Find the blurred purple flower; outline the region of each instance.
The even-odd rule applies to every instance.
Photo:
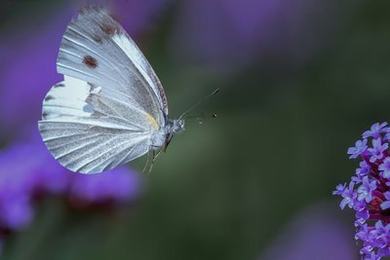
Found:
[[[19,28],[8,28],[9,31],[0,31],[0,35],[6,35],[0,44],[0,74],[1,78],[0,85],[0,131],[5,135],[16,135],[23,131],[22,126],[35,125],[41,116],[41,103],[43,98],[52,85],[61,80],[62,76],[56,73],[56,61],[61,39],[67,25],[77,10],[85,5],[79,3],[79,6],[67,7],[50,15],[42,15],[46,19],[29,24],[24,31]],[[117,16],[131,35],[138,34],[152,24],[153,19],[163,8],[167,0],[150,0],[146,1],[138,0],[118,0],[116,1],[93,1],[96,3],[111,9],[114,16]],[[15,29],[19,33],[14,33]]]
[[[0,227],[4,229],[11,230],[19,230],[26,227],[31,221],[33,217],[33,209],[30,197],[25,193],[17,194],[19,193],[9,193],[7,194],[1,194],[0,201]]]
[[[70,186],[70,196],[79,200],[91,203],[104,203],[108,201],[124,202],[136,198],[139,192],[140,181],[137,175],[133,174],[129,174],[128,170],[124,168],[120,168],[120,169],[101,174],[93,175],[82,175],[80,174],[73,176]]]
[[[176,22],[176,27],[171,44],[173,52],[178,53],[178,58],[212,66],[218,69],[234,68],[238,65],[245,65],[257,57],[272,57],[285,63],[289,61],[300,62],[311,56],[313,52],[328,41],[330,37],[326,36],[329,31],[335,28],[330,25],[337,19],[332,5],[326,1],[316,1],[302,0],[298,1],[278,0],[244,0],[240,1],[230,0],[217,0],[213,1],[203,0],[187,0],[179,3],[179,18]],[[332,15],[332,22],[327,18]]]
[[[3,46],[2,50],[6,52],[4,57],[0,62],[0,74],[2,79],[0,83],[0,128],[8,134],[16,134],[20,132],[20,127],[29,124],[36,124],[36,121],[40,119],[41,111],[41,103],[44,96],[53,84],[61,80],[61,76],[57,74],[55,65],[59,46],[65,27],[71,16],[71,12],[58,12],[54,18],[49,16],[47,22],[39,28],[33,28],[28,32],[22,32],[20,34],[11,34],[2,41]]]
[[[30,140],[19,144],[16,144],[0,152],[0,229],[19,230],[29,224],[32,219],[34,212],[34,203],[37,198],[41,198],[45,195],[54,194],[75,201],[87,202],[91,204],[99,204],[102,202],[113,203],[124,202],[137,198],[140,190],[140,180],[138,175],[131,171],[125,168],[120,168],[103,174],[86,176],[69,172],[55,161],[49,153],[41,140],[36,139],[40,137],[35,137]],[[37,132],[34,136],[38,136]]]
[[[139,36],[143,32],[151,28],[153,24],[156,24],[158,18],[167,6],[172,0],[117,0],[113,1],[109,1],[108,4],[114,15],[117,19],[132,37]]]
[[[390,217],[389,213],[390,205],[390,193],[389,156],[389,144],[387,123],[374,123],[371,128],[363,133],[363,141],[359,140],[359,144],[366,144],[371,141],[372,146],[364,149],[355,149],[364,152],[360,153],[361,158],[360,167],[355,171],[356,175],[351,178],[348,188],[343,185],[337,185],[333,194],[343,197],[340,206],[343,209],[347,205],[355,211],[355,218],[356,234],[355,239],[361,241],[362,245],[360,252],[364,259],[380,259],[386,256],[390,256]],[[352,156],[349,158],[357,158],[357,156]],[[355,145],[360,147],[367,145]],[[344,187],[343,191],[340,187]],[[349,149],[348,154],[351,154]]]
[[[294,217],[288,225],[269,247],[265,251],[258,259],[261,260],[301,260],[305,259],[328,260],[352,260],[357,259],[357,254],[351,237],[353,234],[351,229],[350,229],[340,221],[340,217],[334,209],[325,204],[319,204],[303,211],[298,216]]]
[[[46,192],[59,194],[65,192],[67,185],[67,180],[64,169],[60,168],[54,160],[47,154],[45,154],[43,145],[37,142],[33,142],[28,144],[17,144],[7,149],[0,152],[0,227],[16,230],[22,228],[30,222],[33,216],[33,208],[32,204],[35,195],[40,192]]]

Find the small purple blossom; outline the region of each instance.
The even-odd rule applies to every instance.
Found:
[[[356,184],[361,184],[363,181],[363,179],[365,176],[356,175],[351,177],[351,181],[355,183]]]
[[[387,123],[375,123],[369,130],[363,133],[363,139],[357,141],[355,147],[350,148],[348,151],[350,158],[356,158],[360,155],[363,159],[356,170],[348,186],[345,184],[339,184],[333,194],[343,197],[339,205],[343,209],[347,206],[355,211],[355,220],[356,234],[355,239],[361,242],[361,246],[360,253],[363,259],[374,259],[378,260],[386,256],[390,256],[390,216],[389,212],[390,206],[390,168],[389,145],[390,139],[386,137],[390,131]]]
[[[370,129],[364,132],[362,136],[365,138],[371,137],[375,139],[377,139],[383,133],[388,133],[390,129],[388,126],[387,128],[388,123],[386,122],[382,122],[384,123],[376,123],[372,125]]]
[[[357,194],[354,190],[354,182],[349,183],[349,187],[344,189],[344,190],[341,194],[341,195],[343,198],[343,199],[340,203],[340,208],[343,209],[348,205],[349,208],[352,208],[355,200],[357,196]]]
[[[370,171],[371,170],[371,166],[365,161],[361,161],[359,165],[360,166],[356,171],[356,175],[362,177],[366,176]]]
[[[381,205],[380,204],[382,210],[385,210],[390,209],[390,192],[385,192],[384,194],[386,201],[382,202]]]
[[[362,224],[359,228],[357,232],[356,233],[355,238],[358,239],[366,241],[372,241],[373,237],[371,233],[372,228],[370,227],[366,224]]]
[[[372,148],[368,148],[368,152],[371,154],[370,161],[372,163],[384,157],[384,150],[385,152],[388,148],[388,143],[382,143],[382,141],[379,137],[378,139],[373,139],[372,142]]]
[[[369,176],[365,176],[362,181],[362,184],[357,188],[358,197],[357,197],[359,201],[365,200],[368,204],[372,199],[372,193],[377,187],[376,182],[375,180],[369,181],[371,180],[367,177]]]
[[[375,225],[375,236],[376,240],[375,243],[378,247],[382,248],[386,248],[388,245],[390,241],[390,224],[383,224],[383,222],[381,221],[377,221]]]
[[[342,184],[338,184],[336,187],[335,192],[334,190],[332,194],[335,195],[341,195],[344,191],[346,188],[346,183]]]
[[[358,157],[363,153],[366,151],[367,147],[367,140],[365,139],[363,140],[359,140],[355,142],[355,146],[349,148],[347,153],[350,155],[349,159],[354,159]]]
[[[386,157],[382,164],[381,165],[380,164],[378,169],[382,172],[382,176],[385,178],[390,178],[390,157]]]
[[[359,225],[366,222],[365,221],[369,219],[369,211],[367,208],[367,203],[364,201],[355,201],[353,209],[355,210],[356,222],[357,220],[358,225]]]

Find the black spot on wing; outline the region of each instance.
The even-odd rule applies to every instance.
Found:
[[[89,82],[86,83],[90,86],[90,90],[91,92],[94,88],[98,87],[94,84]]]
[[[101,44],[103,42],[103,38],[101,36],[97,35],[93,35],[92,38],[96,43]]]
[[[55,98],[53,96],[49,95],[47,96],[46,96],[44,100],[47,101],[52,100]]]
[[[99,26],[102,31],[107,35],[111,37],[115,35],[115,34],[119,32],[119,29],[117,25],[111,22],[108,22],[104,23],[99,25]]]
[[[96,59],[93,57],[89,55],[85,56],[84,55],[83,62],[87,67],[88,67],[92,69],[96,68],[98,64]]]
[[[59,84],[54,85],[54,88],[60,87],[64,87],[66,86],[62,83],[57,83]]]

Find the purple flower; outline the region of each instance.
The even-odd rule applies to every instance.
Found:
[[[385,140],[387,141],[390,140],[390,132],[389,132],[385,134],[384,139]]]
[[[351,182],[355,182],[353,183],[358,184],[362,183],[364,176],[356,175],[351,177]]]
[[[340,203],[340,208],[343,209],[348,205],[348,207],[352,208],[355,200],[357,196],[357,194],[354,190],[354,182],[350,182],[349,187],[344,189],[344,190],[341,195],[343,198],[343,199]]]
[[[367,140],[365,139],[361,140],[359,140],[355,142],[355,146],[353,147],[348,148],[348,152],[347,153],[351,156],[348,158],[352,159],[356,158],[366,151],[367,147]]]
[[[385,192],[384,194],[386,201],[382,202],[381,205],[380,204],[382,210],[385,210],[390,209],[390,192]]]
[[[387,213],[390,208],[390,157],[387,157],[390,139],[384,138],[384,135],[388,133],[389,129],[386,123],[375,123],[368,132],[363,133],[364,141],[358,140],[356,147],[350,149],[348,153],[352,159],[364,150],[363,154],[364,160],[360,162],[359,166],[356,170],[356,175],[351,178],[347,189],[346,184],[337,186],[333,194],[343,197],[339,205],[343,209],[347,205],[355,211],[355,222],[356,232],[355,239],[362,241],[362,246],[360,250],[363,259],[380,259],[386,256],[390,256],[390,215]],[[368,147],[369,140],[372,147]]]
[[[362,181],[362,184],[357,188],[358,197],[357,197],[359,201],[365,200],[368,204],[372,199],[372,193],[377,187],[376,180],[369,181],[371,180],[367,177],[369,176],[365,176]]]
[[[367,203],[364,201],[355,201],[354,204],[353,209],[354,209],[356,213],[355,214],[356,220],[358,223],[358,225],[365,223],[365,221],[369,219],[370,216],[369,211],[367,208]]]
[[[5,194],[3,192],[0,196],[0,227],[4,229],[15,230],[20,230],[26,227],[32,220],[34,213],[30,196],[28,193],[16,193],[16,192]]]
[[[119,168],[102,174],[90,175],[81,175],[81,174],[72,176],[70,187],[70,196],[79,200],[91,203],[101,203],[113,201],[118,202],[125,202],[131,199],[135,199],[139,193],[140,180],[136,174],[129,174],[128,170],[124,168]]]
[[[54,184],[41,177],[45,172],[49,172],[54,176],[51,180],[56,176],[62,179],[65,173],[63,169],[52,159],[50,155],[43,153],[44,149],[43,144],[35,142],[28,144],[17,144],[11,147],[6,150],[0,151],[0,227],[15,230],[23,228],[31,222],[34,212],[32,204],[34,196],[37,192],[43,191],[47,187]],[[51,188],[49,192],[56,192],[54,193],[64,192],[66,183],[65,181],[65,185],[60,185]]]
[[[366,224],[362,224],[361,226],[360,224],[358,231],[356,233],[355,238],[364,241],[368,241],[366,242],[372,241],[374,237],[373,236],[371,232],[372,228],[373,227],[370,227]]]
[[[378,169],[381,171],[382,171],[382,176],[385,178],[390,178],[390,157],[386,157],[382,164],[381,165],[380,164]]]
[[[366,176],[370,171],[371,170],[371,166],[365,161],[361,161],[359,165],[360,166],[356,171],[356,175],[362,177]]]
[[[390,224],[384,225],[382,221],[377,221],[375,225],[375,230],[373,231],[375,235],[375,242],[376,246],[380,248],[384,248],[387,247],[390,241]]]
[[[344,191],[346,188],[346,183],[342,184],[340,184],[336,186],[336,190],[332,192],[334,193],[331,194],[336,195],[342,195]]]
[[[15,144],[1,151],[0,154],[0,229],[18,230],[22,229],[31,222],[34,214],[34,206],[36,199],[53,194],[75,201],[79,200],[83,202],[86,201],[91,204],[98,204],[105,202],[110,204],[132,200],[138,196],[140,188],[140,180],[138,175],[131,171],[125,168],[119,168],[116,170],[98,175],[88,176],[75,174],[68,171],[59,165],[57,161],[53,159],[42,142],[34,137],[30,140],[24,140],[19,144]],[[35,136],[39,136],[37,132]]]
[[[369,151],[371,155],[370,160],[371,164],[372,163],[378,160],[383,158],[384,155],[383,152],[388,149],[388,143],[383,143],[382,145],[382,141],[379,137],[378,139],[373,139],[372,142],[372,148],[368,148],[368,153]]]
[[[318,204],[303,211],[291,219],[287,225],[266,249],[262,251],[262,255],[257,259],[262,260],[304,260],[308,259],[325,260],[353,260],[358,259],[358,254],[353,241],[351,238],[353,235],[353,230],[345,225],[338,214],[332,208],[325,204]]]
[[[388,123],[386,122],[382,122],[384,123],[376,123],[371,126],[370,130],[365,131],[362,136],[363,136],[363,138],[373,137],[375,139],[379,138],[381,133],[388,133],[390,129],[388,126],[387,128]]]

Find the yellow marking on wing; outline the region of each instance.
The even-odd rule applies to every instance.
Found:
[[[146,113],[147,117],[148,122],[149,121],[153,128],[155,128],[157,131],[159,128],[158,124],[156,120],[153,116],[148,113]]]

